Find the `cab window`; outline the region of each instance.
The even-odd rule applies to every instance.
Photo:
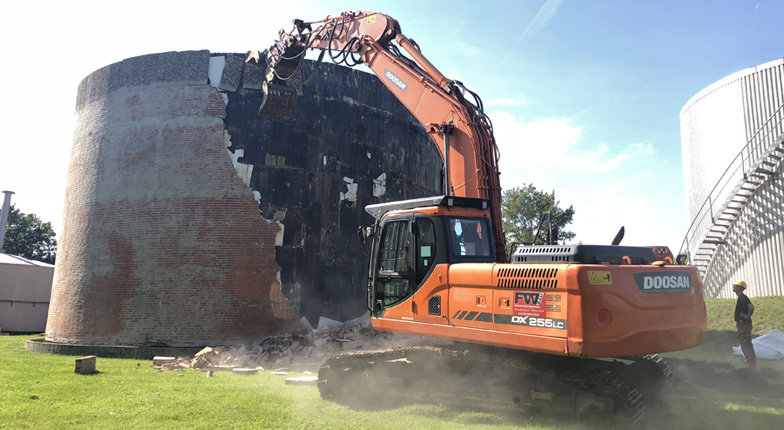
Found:
[[[390,222],[385,225],[383,232],[379,257],[379,271],[404,272],[408,269],[408,250],[409,244],[408,225],[407,221]]]
[[[453,257],[489,257],[491,252],[489,233],[489,229],[485,218],[450,218],[448,223],[450,250]]]
[[[415,221],[416,237],[416,282],[418,286],[421,283],[429,272],[434,260],[436,256],[436,249],[435,228],[432,221],[424,218],[420,218]]]
[[[410,249],[409,221],[394,221],[384,225],[379,249],[376,282],[376,298],[382,298],[385,306],[396,304],[408,296],[411,291],[411,276],[409,255]]]

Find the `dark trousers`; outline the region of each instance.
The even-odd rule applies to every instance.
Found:
[[[756,355],[753,348],[751,332],[752,330],[752,324],[749,322],[736,322],[737,333],[740,344],[741,350],[750,368],[755,369],[756,367]]]

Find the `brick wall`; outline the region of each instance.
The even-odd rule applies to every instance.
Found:
[[[215,88],[207,85],[205,66],[203,84],[178,81],[142,83],[80,98],[77,109],[78,123],[71,154],[64,213],[64,228],[60,239],[46,336],[48,340],[71,343],[147,345],[160,344],[179,346],[245,342],[260,339],[277,328],[281,320],[296,317],[280,290],[274,245],[279,226],[262,219],[251,190],[240,181],[225,149],[224,134],[225,101]]]

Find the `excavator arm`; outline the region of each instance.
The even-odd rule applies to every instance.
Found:
[[[328,17],[321,21],[307,22],[295,19],[293,28],[288,32],[281,30],[279,41],[265,52],[268,71],[263,87],[265,97],[261,111],[263,115],[284,118],[290,116],[295,104],[289,101],[293,92],[285,87],[285,82],[298,74],[308,49],[321,50],[319,62],[327,53],[334,62],[350,65],[364,63],[421,123],[438,149],[445,165],[444,194],[453,196],[483,199],[489,201],[497,261],[506,262],[506,253],[501,214],[501,192],[498,166],[499,154],[493,134],[492,124],[484,112],[481,99],[457,81],[447,79],[421,52],[417,44],[401,33],[399,22],[388,16],[377,12],[357,11]],[[260,60],[260,56],[251,54],[250,59]],[[473,101],[467,100],[466,95],[470,95]]]

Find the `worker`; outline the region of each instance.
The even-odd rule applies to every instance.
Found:
[[[741,350],[747,362],[749,367],[752,371],[756,371],[756,357],[752,342],[751,332],[752,330],[752,321],[751,317],[754,311],[754,307],[749,299],[744,293],[746,287],[746,282],[741,280],[737,282],[733,285],[733,291],[736,295],[737,299],[734,316],[736,324],[737,332]]]

